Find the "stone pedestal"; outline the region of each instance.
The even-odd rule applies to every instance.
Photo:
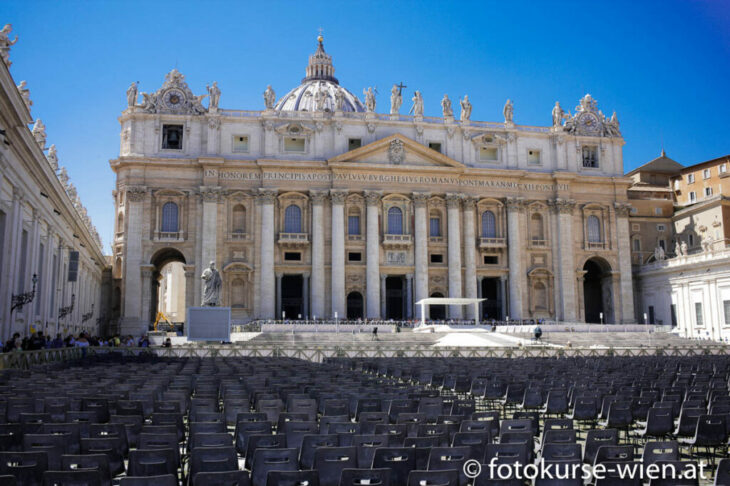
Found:
[[[186,329],[186,333],[188,341],[230,341],[231,317],[231,307],[190,307],[187,310]]]

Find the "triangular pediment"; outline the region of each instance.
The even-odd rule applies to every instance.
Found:
[[[463,164],[400,134],[394,134],[361,147],[347,152],[330,159],[328,163],[376,164],[381,165],[439,167],[464,168]]]

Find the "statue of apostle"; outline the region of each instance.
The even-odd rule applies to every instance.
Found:
[[[471,115],[472,109],[472,105],[469,100],[468,95],[465,95],[463,99],[460,101],[461,109],[461,121],[469,121]]]
[[[220,296],[222,284],[222,281],[219,273],[215,267],[215,262],[211,261],[209,267],[205,269],[201,277],[204,283],[203,287],[202,306],[218,306],[220,302]]]
[[[399,111],[402,104],[402,96],[400,88],[394,84],[391,90],[391,104],[390,115],[398,115]]]

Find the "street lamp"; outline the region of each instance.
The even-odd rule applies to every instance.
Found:
[[[92,303],[91,310],[91,311],[82,315],[82,323],[87,321],[93,317],[94,307],[94,303]]]
[[[73,312],[75,300],[75,294],[72,294],[71,303],[69,306],[67,306],[59,308],[59,320],[62,319],[72,312]]]
[[[31,291],[19,294],[13,294],[11,297],[11,313],[17,308],[21,308],[27,304],[32,302],[35,296],[36,286],[38,279],[37,274],[34,273],[32,277],[32,282],[33,286]]]

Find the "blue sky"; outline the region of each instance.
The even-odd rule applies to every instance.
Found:
[[[660,154],[662,140],[669,156],[687,165],[730,153],[730,1],[603,1],[359,2],[355,1],[307,2],[65,1],[5,0],[0,7],[0,23],[11,22],[20,40],[13,48],[11,73],[16,81],[27,80],[34,104],[32,114],[43,119],[49,136],[101,235],[108,252],[113,228],[113,175],[108,162],[119,154],[119,115],[125,107],[125,90],[132,81],[140,81],[140,91],[156,91],[171,68],[178,67],[195,93],[204,94],[206,84],[217,80],[222,92],[220,107],[236,109],[262,109],[262,91],[271,83],[279,97],[300,82],[319,27],[324,29],[326,51],[332,54],[339,82],[359,96],[367,85],[379,87],[379,112],[387,107],[389,86],[400,81],[424,94],[426,115],[440,116],[439,99],[447,92],[453,100],[468,93],[474,106],[472,120],[501,121],[502,106],[508,97],[514,101],[516,123],[549,126],[551,108],[556,100],[571,111],[583,94],[590,92],[606,115],[616,109],[625,140],[624,157],[626,172]]]

